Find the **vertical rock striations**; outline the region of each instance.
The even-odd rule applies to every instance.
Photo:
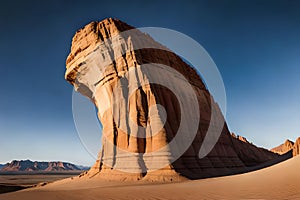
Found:
[[[300,137],[298,137],[294,144],[293,149],[293,156],[296,156],[300,154]]]
[[[140,179],[165,181],[178,180],[184,177],[192,179],[238,173],[277,157],[277,155],[231,136],[226,123],[222,124],[221,135],[218,141],[210,153],[201,159],[197,156],[211,122],[213,109],[216,114],[215,116],[221,123],[224,119],[219,108],[195,70],[187,64],[178,56],[148,36],[119,20],[110,18],[99,22],[93,22],[78,30],[73,38],[71,51],[66,61],[66,71],[65,78],[73,85],[76,90],[89,98],[98,107],[98,116],[103,126],[102,146],[97,162],[89,172],[89,176],[95,175],[112,179]],[[175,86],[175,90],[187,92],[190,84],[195,95],[197,105],[182,104],[177,94],[168,87],[150,81],[154,78],[161,83],[171,83],[169,87]],[[193,112],[184,112],[180,109],[185,106],[200,112],[200,122],[194,123],[197,116],[193,117]],[[191,145],[186,149],[181,147],[191,138]],[[179,131],[183,132],[183,141],[176,139]],[[177,159],[173,159],[179,155],[178,151],[184,149],[184,153]],[[196,126],[195,137],[191,136],[192,129]],[[191,101],[193,95],[187,95],[183,97]],[[156,73],[146,73],[149,68]],[[161,71],[167,65],[170,70]],[[184,120],[182,116],[189,116],[189,120]],[[180,126],[187,121],[188,126]],[[174,141],[173,145],[169,144]]]

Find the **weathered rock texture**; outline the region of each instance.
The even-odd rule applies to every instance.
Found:
[[[212,107],[216,108],[218,118],[222,121],[223,117],[218,105],[213,101],[211,95],[194,69],[187,64],[178,56],[170,51],[146,34],[137,31],[132,34],[119,36],[111,41],[108,40],[121,32],[134,29],[120,20],[108,18],[100,22],[93,22],[78,30],[73,38],[71,51],[66,61],[67,70],[65,77],[79,92],[91,99],[99,110],[98,116],[103,125],[102,148],[96,163],[89,172],[89,176],[100,176],[112,179],[136,179],[165,181],[178,180],[185,178],[193,179],[245,172],[250,168],[278,157],[278,155],[248,143],[231,136],[231,135],[225,122],[220,138],[210,153],[202,159],[198,159],[198,153],[211,121]],[[124,92],[131,84],[135,84],[132,80],[141,81],[150,79],[139,67],[146,63],[155,66],[151,63],[162,64],[168,66],[180,73],[191,85],[196,94],[201,115],[197,133],[191,145],[180,158],[161,169],[155,171],[151,162],[151,158],[157,162],[163,162],[170,161],[176,149],[167,148],[159,154],[150,154],[166,145],[175,137],[179,126],[181,113],[178,101],[173,93],[167,88],[159,85],[151,84],[138,88],[129,99],[129,106],[126,106],[126,99],[122,99],[125,95],[120,97],[121,106],[110,105],[106,111],[107,104],[103,103],[103,99],[108,95],[112,95],[113,89],[124,75],[130,69],[135,72],[134,77],[122,83],[122,89],[120,93]],[[128,117],[145,129],[144,134],[150,137],[142,138],[135,137],[134,128],[128,121]],[[156,103],[164,106],[168,118],[164,121],[160,115],[151,111],[150,107]],[[157,134],[152,135],[153,127],[153,122],[163,125],[159,129]],[[138,155],[128,156],[116,150],[115,146],[122,150],[135,153],[141,153]],[[150,44],[151,48],[147,48],[134,50],[134,46],[146,46]],[[170,76],[158,73],[157,76],[161,76],[165,79],[173,79]],[[125,129],[130,131],[126,132],[118,125],[123,122],[126,124]],[[90,55],[96,52],[100,52],[96,58]],[[118,113],[119,118],[115,119],[112,113]],[[136,173],[125,173],[131,169]],[[189,130],[186,130],[186,135],[189,136]]]
[[[293,156],[296,156],[300,154],[300,137],[298,137],[294,144],[293,149]]]
[[[292,153],[293,156],[296,156],[300,154],[300,136],[295,142],[288,140],[284,141],[286,142],[276,147],[271,149],[270,151],[271,151],[278,154],[282,155],[288,153]]]
[[[275,152],[273,153],[277,153],[281,155],[286,153],[292,149],[294,145],[294,142],[291,141],[287,139],[284,143],[278,146],[271,149],[270,151]]]

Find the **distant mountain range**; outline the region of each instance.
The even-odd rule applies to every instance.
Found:
[[[23,160],[17,161],[19,160],[13,160],[13,161],[4,165],[0,164],[0,172],[9,172],[7,171],[14,172],[19,172],[17,171],[24,172],[28,172],[32,171],[39,172],[49,172],[58,171],[56,172],[65,171],[79,171],[88,170],[89,168],[90,167],[81,166],[70,163],[57,161],[58,162],[43,162],[27,160]]]

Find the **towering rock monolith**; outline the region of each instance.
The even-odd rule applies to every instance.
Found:
[[[109,179],[126,180],[142,180],[165,181],[180,180],[185,178],[193,179],[238,173],[246,171],[252,167],[278,157],[278,155],[232,137],[225,122],[222,114],[197,72],[174,53],[162,45],[153,40],[150,36],[117,19],[108,18],[100,22],[93,22],[78,30],[73,38],[71,51],[66,61],[66,80],[70,82],[78,92],[89,98],[98,107],[98,116],[103,126],[102,145],[97,161],[88,173],[89,177],[98,176]],[[207,156],[199,157],[199,151],[209,130],[221,133],[216,145],[209,139],[205,142],[214,146]]]

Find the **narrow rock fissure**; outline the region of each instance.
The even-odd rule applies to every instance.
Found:
[[[113,155],[112,168],[115,166],[116,162],[117,146],[117,141],[118,133],[116,125],[114,121],[113,122],[113,129],[114,127],[113,135],[114,133],[113,142],[114,146],[113,147]]]

